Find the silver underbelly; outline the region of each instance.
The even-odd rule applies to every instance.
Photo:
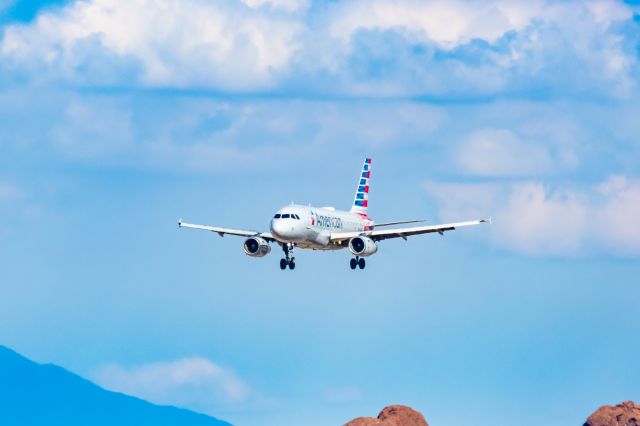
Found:
[[[339,250],[346,247],[334,244],[323,245],[311,242],[305,241],[306,242],[302,242],[296,243],[296,247],[305,249],[320,250]]]

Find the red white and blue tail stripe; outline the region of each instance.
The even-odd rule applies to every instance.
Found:
[[[359,182],[357,186],[356,193],[353,205],[350,211],[353,213],[364,215],[367,215],[368,201],[369,187],[371,168],[371,159],[367,158],[364,162],[360,177]]]

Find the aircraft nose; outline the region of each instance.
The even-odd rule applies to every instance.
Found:
[[[286,240],[292,237],[294,233],[294,227],[290,220],[285,220],[279,219],[281,220],[274,219],[271,224],[271,231],[275,237]]]
[[[287,232],[287,227],[284,222],[285,221],[281,220],[274,219],[271,224],[271,230],[274,235],[278,237],[283,238]]]

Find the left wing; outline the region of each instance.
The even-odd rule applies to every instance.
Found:
[[[376,230],[357,232],[344,232],[332,233],[330,237],[330,242],[341,242],[359,236],[365,236],[370,238],[375,241],[385,240],[386,239],[399,237],[405,239],[409,236],[436,232],[442,235],[446,231],[450,231],[460,227],[469,226],[490,222],[490,220],[483,219],[479,220],[446,224],[422,226],[381,230]]]
[[[255,236],[260,237],[268,241],[275,241],[275,240],[272,234],[268,232],[259,232],[247,230],[242,230],[227,228],[204,225],[192,224],[183,222],[181,218],[178,222],[178,226],[180,227],[204,230],[214,232],[218,234],[222,237],[226,234],[245,237],[251,237]]]
[[[374,223],[370,228],[383,227],[397,225],[403,224],[418,223],[425,222],[425,220],[409,220],[405,221],[388,222],[384,223]]]

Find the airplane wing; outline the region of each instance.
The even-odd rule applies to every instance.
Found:
[[[442,235],[446,231],[450,231],[460,227],[469,226],[490,222],[490,220],[484,219],[480,220],[434,225],[400,228],[380,230],[376,230],[357,232],[344,232],[332,233],[330,237],[330,242],[341,242],[359,236],[365,236],[370,238],[375,241],[385,240],[386,239],[399,237],[405,239],[410,236],[428,233],[432,233],[436,232]]]
[[[275,241],[275,239],[271,233],[267,232],[259,232],[248,230],[242,230],[227,228],[210,226],[206,225],[192,224],[183,222],[181,218],[178,222],[178,226],[182,228],[188,228],[204,230],[216,233],[222,237],[226,234],[245,237],[251,237],[255,236],[260,237],[268,241]]]
[[[373,228],[390,226],[403,224],[418,223],[425,222],[425,220],[420,219],[422,220],[414,220],[398,221],[394,222],[378,223],[374,223],[371,227]]]

